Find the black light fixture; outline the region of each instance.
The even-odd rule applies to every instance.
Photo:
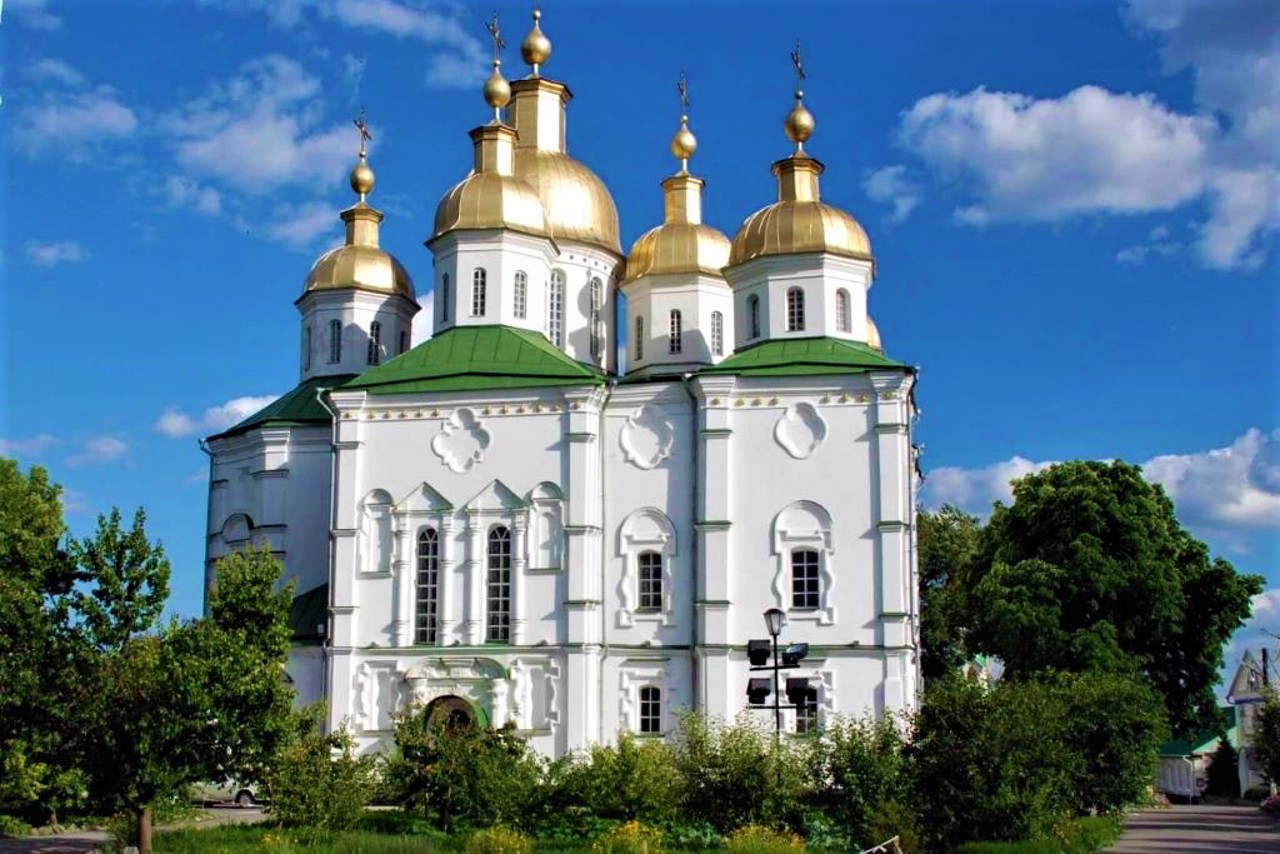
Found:
[[[747,691],[749,706],[770,708],[774,713],[776,738],[781,738],[782,720],[781,709],[804,709],[809,685],[807,678],[789,678],[785,687],[789,704],[782,704],[779,670],[799,668],[799,662],[808,655],[809,647],[808,643],[792,643],[780,652],[778,638],[786,622],[785,612],[775,607],[763,612],[767,630],[770,636],[769,640],[757,639],[748,641],[747,652],[751,671],[771,671],[772,678],[749,677]],[[766,700],[772,692],[773,702],[766,707]]]
[[[763,614],[768,632],[771,637],[776,639],[779,635],[786,621],[784,612],[777,608],[770,608]]]

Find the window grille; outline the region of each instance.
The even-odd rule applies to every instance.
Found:
[[[682,351],[682,316],[680,310],[672,310],[670,313],[669,326],[669,354],[680,354]]]
[[[511,623],[511,537],[508,528],[499,526],[492,529],[488,536],[487,575],[487,596],[488,600],[487,641],[509,643]]]
[[[439,554],[439,538],[435,529],[426,528],[419,535],[417,545],[416,614],[415,642],[419,644],[438,644]]]
[[[653,551],[645,551],[638,556],[638,611],[661,611],[663,604],[663,558],[660,553]]]
[[[521,271],[517,271],[515,275],[514,286],[514,295],[513,300],[515,317],[519,319],[525,319],[527,312],[527,276],[525,272]]]
[[[813,549],[795,549],[791,555],[792,585],[792,607],[799,609],[817,609],[820,605],[819,553]]]
[[[787,332],[805,331],[805,319],[804,294],[801,288],[792,288],[787,291]]]
[[[483,317],[486,313],[486,298],[487,274],[485,268],[477,268],[473,273],[473,282],[471,308],[471,316],[476,317]]]
[[[641,734],[661,734],[661,689],[653,686],[645,686],[640,689],[639,696],[639,730]]]

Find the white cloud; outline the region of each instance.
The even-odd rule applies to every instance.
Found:
[[[64,61],[52,58],[44,58],[25,67],[24,72],[31,80],[57,83],[70,88],[79,88],[85,84],[85,78],[79,71]]]
[[[434,315],[434,290],[426,293],[417,295],[417,300],[422,310],[413,318],[411,334],[411,345],[415,346],[433,337]]]
[[[60,29],[63,22],[61,18],[48,11],[48,0],[8,0],[4,4],[0,4],[0,10],[6,9],[16,17],[18,21],[29,28],[48,31]]]
[[[84,442],[81,451],[68,457],[64,461],[66,465],[73,468],[86,465],[111,463],[123,459],[128,452],[129,446],[125,441],[115,436],[105,435],[90,438]]]
[[[28,241],[24,246],[25,255],[30,262],[38,266],[50,267],[66,263],[77,263],[87,260],[91,254],[78,242],[70,240],[47,242]]]
[[[153,426],[155,430],[167,436],[175,438],[190,436],[198,433],[207,434],[217,433],[230,427],[265,407],[276,399],[277,395],[249,396],[235,398],[217,406],[207,408],[199,418],[193,418],[176,407],[167,407]]]
[[[305,249],[314,246],[320,237],[326,234],[334,236],[342,225],[337,213],[331,205],[314,201],[296,205],[286,205],[276,209],[270,217],[270,221],[265,228],[265,234],[269,239],[282,242],[294,249]]]
[[[894,165],[875,170],[866,174],[863,181],[863,189],[873,201],[891,206],[890,221],[895,223],[905,220],[920,202],[920,188],[906,174],[906,167],[902,165]]]
[[[14,146],[22,154],[33,159],[48,156],[58,156],[80,161],[85,160],[103,144],[129,138],[138,130],[138,119],[133,110],[120,101],[114,89],[107,85],[83,91],[48,91],[31,100],[17,103],[11,134]]]
[[[79,490],[63,486],[60,497],[64,512],[68,514],[86,514],[90,512],[91,508],[87,495]]]
[[[203,214],[217,216],[222,210],[222,195],[214,188],[200,184],[187,176],[173,175],[167,178],[164,187],[164,192],[167,203],[173,208],[191,209]]]
[[[213,87],[208,94],[181,107],[161,120],[161,128],[173,137],[177,161],[191,174],[222,181],[250,195],[266,194],[288,185],[329,185],[341,178],[352,157],[352,130],[346,122],[321,125],[321,82],[295,61],[277,54],[246,63],[235,78]]]
[[[897,140],[939,179],[958,189],[961,199],[953,214],[959,223],[978,226],[998,221],[1056,221],[1078,216],[1140,214],[1202,205],[1207,213],[1196,226],[1195,257],[1207,268],[1254,270],[1265,264],[1268,236],[1280,226],[1280,78],[1280,5],[1270,0],[1128,0],[1125,16],[1140,35],[1156,37],[1166,73],[1191,72],[1197,106],[1193,115],[1174,111],[1149,94],[1119,94],[1086,84],[1058,98],[1040,98],[1013,92],[936,93],[920,99],[902,114]],[[1138,264],[1160,248],[1140,245],[1119,250],[1117,261]]]
[[[0,439],[0,455],[14,457],[38,458],[58,441],[54,436],[47,434],[41,434],[25,439]]]
[[[1229,538],[1253,531],[1280,530],[1280,429],[1267,433],[1252,428],[1227,447],[1197,453],[1158,456],[1142,464],[1143,476],[1150,482],[1160,484],[1174,502],[1181,522],[1195,530]],[[980,468],[942,467],[929,472],[921,496],[926,507],[952,503],[968,511],[986,516],[995,500],[1007,503],[1012,499],[1011,480],[1045,469],[1054,463],[1017,457]]]
[[[1167,226],[1159,226],[1151,230],[1145,243],[1132,245],[1117,251],[1116,260],[1121,263],[1136,265],[1141,264],[1152,255],[1167,256],[1175,254],[1181,250],[1182,246],[1176,241],[1170,239],[1170,232]]]

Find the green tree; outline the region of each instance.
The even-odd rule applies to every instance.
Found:
[[[983,553],[976,568],[968,612],[974,649],[1001,657],[1007,678],[1017,680],[1056,670],[1080,672],[1097,671],[1140,675],[1162,696],[1170,725],[1181,736],[1213,723],[1217,716],[1213,688],[1222,662],[1223,644],[1249,615],[1250,598],[1261,590],[1261,577],[1239,575],[1227,561],[1210,558],[1206,546],[1189,535],[1178,522],[1172,503],[1160,487],[1144,481],[1140,468],[1125,464],[1078,461],[1060,464],[1016,482],[1013,505],[997,504],[985,532]]]
[[[1206,793],[1210,795],[1232,798],[1240,797],[1238,753],[1225,737],[1220,737],[1220,741],[1211,758],[1207,771]]]
[[[965,660],[965,594],[976,561],[981,552],[982,528],[979,519],[952,505],[945,505],[936,512],[919,509],[917,519],[917,542],[921,603],[921,668],[926,681],[958,675]]]
[[[1254,730],[1250,737],[1250,741],[1253,754],[1266,778],[1273,784],[1280,783],[1280,691],[1272,687],[1264,691],[1262,703],[1258,711]]]
[[[910,767],[906,750],[906,738],[899,721],[890,716],[882,716],[878,719],[872,717],[839,719],[829,723],[817,744],[821,746],[823,760],[818,767],[827,799],[849,837],[861,847],[880,843],[896,831],[876,839],[877,817],[887,813],[897,815],[910,815]]]
[[[376,783],[374,758],[355,756],[354,739],[345,728],[328,735],[319,733],[317,715],[305,711],[294,717],[294,723],[304,731],[281,749],[272,772],[272,814],[282,825],[323,830],[345,830],[356,826],[372,796]]]
[[[107,515],[99,514],[95,535],[73,543],[70,551],[77,568],[77,579],[82,585],[73,595],[73,607],[85,636],[92,645],[107,651],[122,649],[131,639],[154,628],[161,615],[169,590],[170,565],[161,545],[151,543],[145,532],[145,512],[139,507],[135,512],[132,526],[128,531],[122,530],[120,510],[113,508]]]

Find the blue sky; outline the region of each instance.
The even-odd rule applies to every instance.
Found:
[[[545,74],[570,84],[569,147],[608,183],[620,210],[624,247],[661,218],[660,180],[675,168],[666,147],[679,115],[674,81],[687,71],[700,147],[691,168],[707,180],[706,218],[728,234],[775,193],[768,165],[789,150],[780,122],[791,103],[793,40],[803,40],[807,101],[819,124],[807,149],[826,163],[823,198],[856,214],[870,233],[880,269],[869,303],[891,355],[920,365],[927,503],[955,502],[978,513],[1008,494],[1008,479],[1067,458],[1128,459],[1169,490],[1185,524],[1241,569],[1267,576],[1267,590],[1231,652],[1280,631],[1280,380],[1275,232],[1280,224],[1280,5],[1264,0],[1089,2],[593,3],[547,0],[542,21],[555,49]],[[489,118],[477,88],[488,70],[484,23],[495,5],[403,0],[258,0],[148,3],[5,0],[2,23],[3,208],[0,451],[47,467],[65,487],[70,524],[80,534],[109,506],[145,506],[174,563],[172,609],[198,613],[208,467],[195,437],[216,431],[296,383],[298,323],[293,303],[312,260],[341,236],[336,213],[352,201],[344,180],[357,144],[351,120],[364,105],[374,131],[375,204],[388,214],[382,241],[424,286],[431,280],[424,247],[437,199],[470,168],[469,129]],[[508,77],[524,75],[516,47],[528,28],[528,4],[502,1]]]

